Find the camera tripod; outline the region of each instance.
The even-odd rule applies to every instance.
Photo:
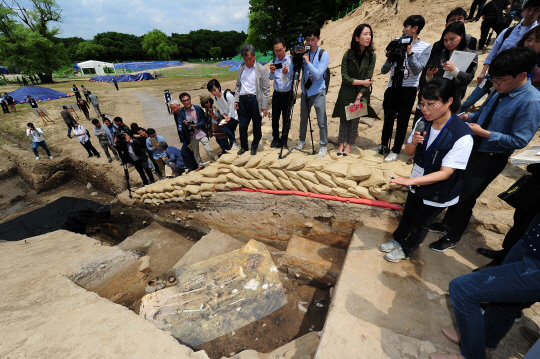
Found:
[[[300,75],[303,69],[302,64],[294,64],[293,69],[293,82],[291,87],[291,91],[289,99],[288,110],[287,108],[286,116],[283,120],[283,124],[281,142],[281,148],[279,158],[281,159],[286,157],[294,150],[305,153],[309,155],[314,155],[316,154],[314,146],[312,125],[309,110],[309,106],[307,100],[307,93],[306,96],[306,109],[308,117],[309,127],[311,139],[312,147],[312,152],[310,153],[304,150],[300,150],[295,147],[291,148],[284,156],[283,153],[283,149],[288,147],[287,143],[291,124],[293,111],[296,100],[301,79]]]
[[[394,71],[392,77],[392,85],[390,89],[389,104],[389,109],[384,111],[384,123],[387,124],[386,129],[383,128],[382,138],[388,138],[387,143],[381,143],[381,148],[378,153],[384,156],[386,151],[389,151],[391,143],[394,123],[398,116],[398,112],[400,98],[399,95],[401,90],[404,77],[404,65],[402,60],[395,63]]]

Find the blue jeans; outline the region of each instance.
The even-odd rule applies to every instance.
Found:
[[[219,138],[221,139],[216,139],[216,141],[220,147],[222,151],[222,154],[224,154],[228,151],[229,151],[231,147],[229,143],[229,139],[225,138]]]
[[[523,9],[516,9],[518,10],[513,10],[508,13],[511,15],[513,20],[517,15],[521,21],[524,17],[522,10]]]
[[[522,239],[512,249],[501,266],[483,270],[458,277],[451,281],[449,287],[450,297],[458,325],[461,338],[461,355],[467,359],[482,359],[486,358],[485,348],[495,349],[511,328],[520,309],[520,304],[540,301],[540,262],[526,254],[524,256]],[[482,317],[480,302],[486,302],[490,303]]]
[[[39,157],[37,149],[40,145],[45,151],[50,158],[51,154],[47,146],[45,141],[41,141],[39,142],[33,142],[32,145],[32,149],[36,157]]]
[[[470,107],[474,105],[483,97],[487,94],[489,94],[489,90],[488,90],[485,85],[482,89],[478,86],[476,86],[476,87],[467,99],[462,103],[461,107],[460,112],[466,112]]]
[[[231,119],[228,123],[223,126],[222,125],[222,130],[228,138],[230,146],[231,146],[236,142],[235,133],[237,127],[239,123],[239,121],[235,119]]]

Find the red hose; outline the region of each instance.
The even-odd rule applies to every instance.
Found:
[[[241,188],[234,188],[230,191],[239,191],[239,190],[251,192],[257,192],[280,195],[297,195],[307,197],[317,198],[321,199],[332,200],[349,203],[361,204],[397,210],[403,210],[403,207],[401,205],[384,201],[359,198],[354,198],[344,197],[332,195],[322,194],[318,194],[310,192],[295,191],[289,190],[273,190],[259,189],[255,190],[248,188],[243,187]]]

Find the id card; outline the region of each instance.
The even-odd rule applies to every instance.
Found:
[[[416,164],[414,164],[413,167],[410,178],[419,177],[423,176],[424,174],[424,169]]]

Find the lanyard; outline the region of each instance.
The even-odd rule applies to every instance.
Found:
[[[443,132],[447,124],[452,120],[453,116],[452,114],[450,118],[448,121],[447,121],[435,139],[429,148],[429,150],[426,157],[423,168],[425,169],[425,167],[429,158],[430,154],[442,132]],[[423,153],[424,152],[427,146],[427,144],[429,141],[429,136],[424,143],[423,149]]]

